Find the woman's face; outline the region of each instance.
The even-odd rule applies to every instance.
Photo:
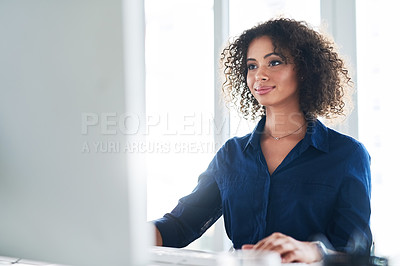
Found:
[[[270,38],[266,36],[262,36],[253,40],[249,46],[247,54],[247,84],[253,95],[261,105],[268,107],[299,108],[298,82],[294,64],[290,63],[290,57],[289,59],[278,53],[274,52],[274,47]]]

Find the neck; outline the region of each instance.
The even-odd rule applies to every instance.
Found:
[[[304,127],[306,120],[303,113],[299,110],[295,111],[286,111],[288,110],[278,112],[267,109],[266,112],[266,121],[264,129],[266,133],[274,137],[281,137],[293,133],[294,136],[304,133]]]

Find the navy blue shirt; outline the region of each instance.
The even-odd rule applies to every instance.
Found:
[[[275,232],[280,232],[301,241],[309,241],[320,235],[326,237],[335,249],[347,252],[351,244],[368,253],[372,240],[369,224],[370,214],[370,157],[364,146],[353,138],[346,136],[326,127],[319,121],[309,121],[306,135],[290,152],[271,175],[267,166],[268,158],[264,158],[260,144],[260,139],[265,123],[265,116],[260,121],[253,132],[243,137],[235,137],[227,141],[217,153],[206,171],[200,175],[197,186],[191,194],[180,199],[178,204],[173,210],[154,222],[162,236],[164,246],[177,247],[184,247],[201,235],[223,214],[227,235],[232,241],[235,248],[240,248],[244,244],[253,244]]]

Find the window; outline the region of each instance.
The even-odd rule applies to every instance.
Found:
[[[148,220],[157,219],[177,205],[178,199],[190,193],[196,184],[198,176],[206,169],[215,152],[213,138],[214,79],[213,2],[209,0],[145,0],[146,18],[146,93],[147,139],[141,150],[147,155]]]
[[[390,0],[375,1],[371,0],[357,1],[357,47],[359,122],[359,137],[368,150],[371,156],[372,186],[372,208],[371,227],[375,241],[375,250],[378,255],[393,256],[400,255],[397,241],[400,237],[400,231],[397,227],[400,223],[400,218],[396,204],[400,202],[398,190],[400,186],[400,175],[397,168],[398,158],[396,151],[400,150],[398,117],[398,100],[400,96],[400,86],[398,80],[398,63],[400,59],[397,47],[399,37],[393,25],[398,25],[397,13]]]

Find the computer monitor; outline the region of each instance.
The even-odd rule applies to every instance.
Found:
[[[143,82],[130,79],[130,61],[144,66],[142,58],[143,50],[127,46],[125,42],[143,41],[140,25],[132,24],[124,18],[123,12],[138,12],[138,8],[123,9],[124,2],[112,0],[94,1],[34,1],[6,0],[0,2],[0,34],[2,39],[0,46],[0,256],[12,257],[70,265],[144,265],[147,243],[151,242],[146,230],[145,176],[141,174],[143,163],[140,154],[135,154],[123,147],[139,135],[126,130],[127,113],[144,109],[143,98]],[[138,27],[139,34],[130,38],[126,38],[127,31],[134,36],[137,32],[131,26]],[[134,75],[141,75],[144,67],[138,67]],[[140,1],[130,1],[132,5],[140,5]],[[136,19],[138,14],[129,14]],[[131,90],[139,90],[138,94]]]

